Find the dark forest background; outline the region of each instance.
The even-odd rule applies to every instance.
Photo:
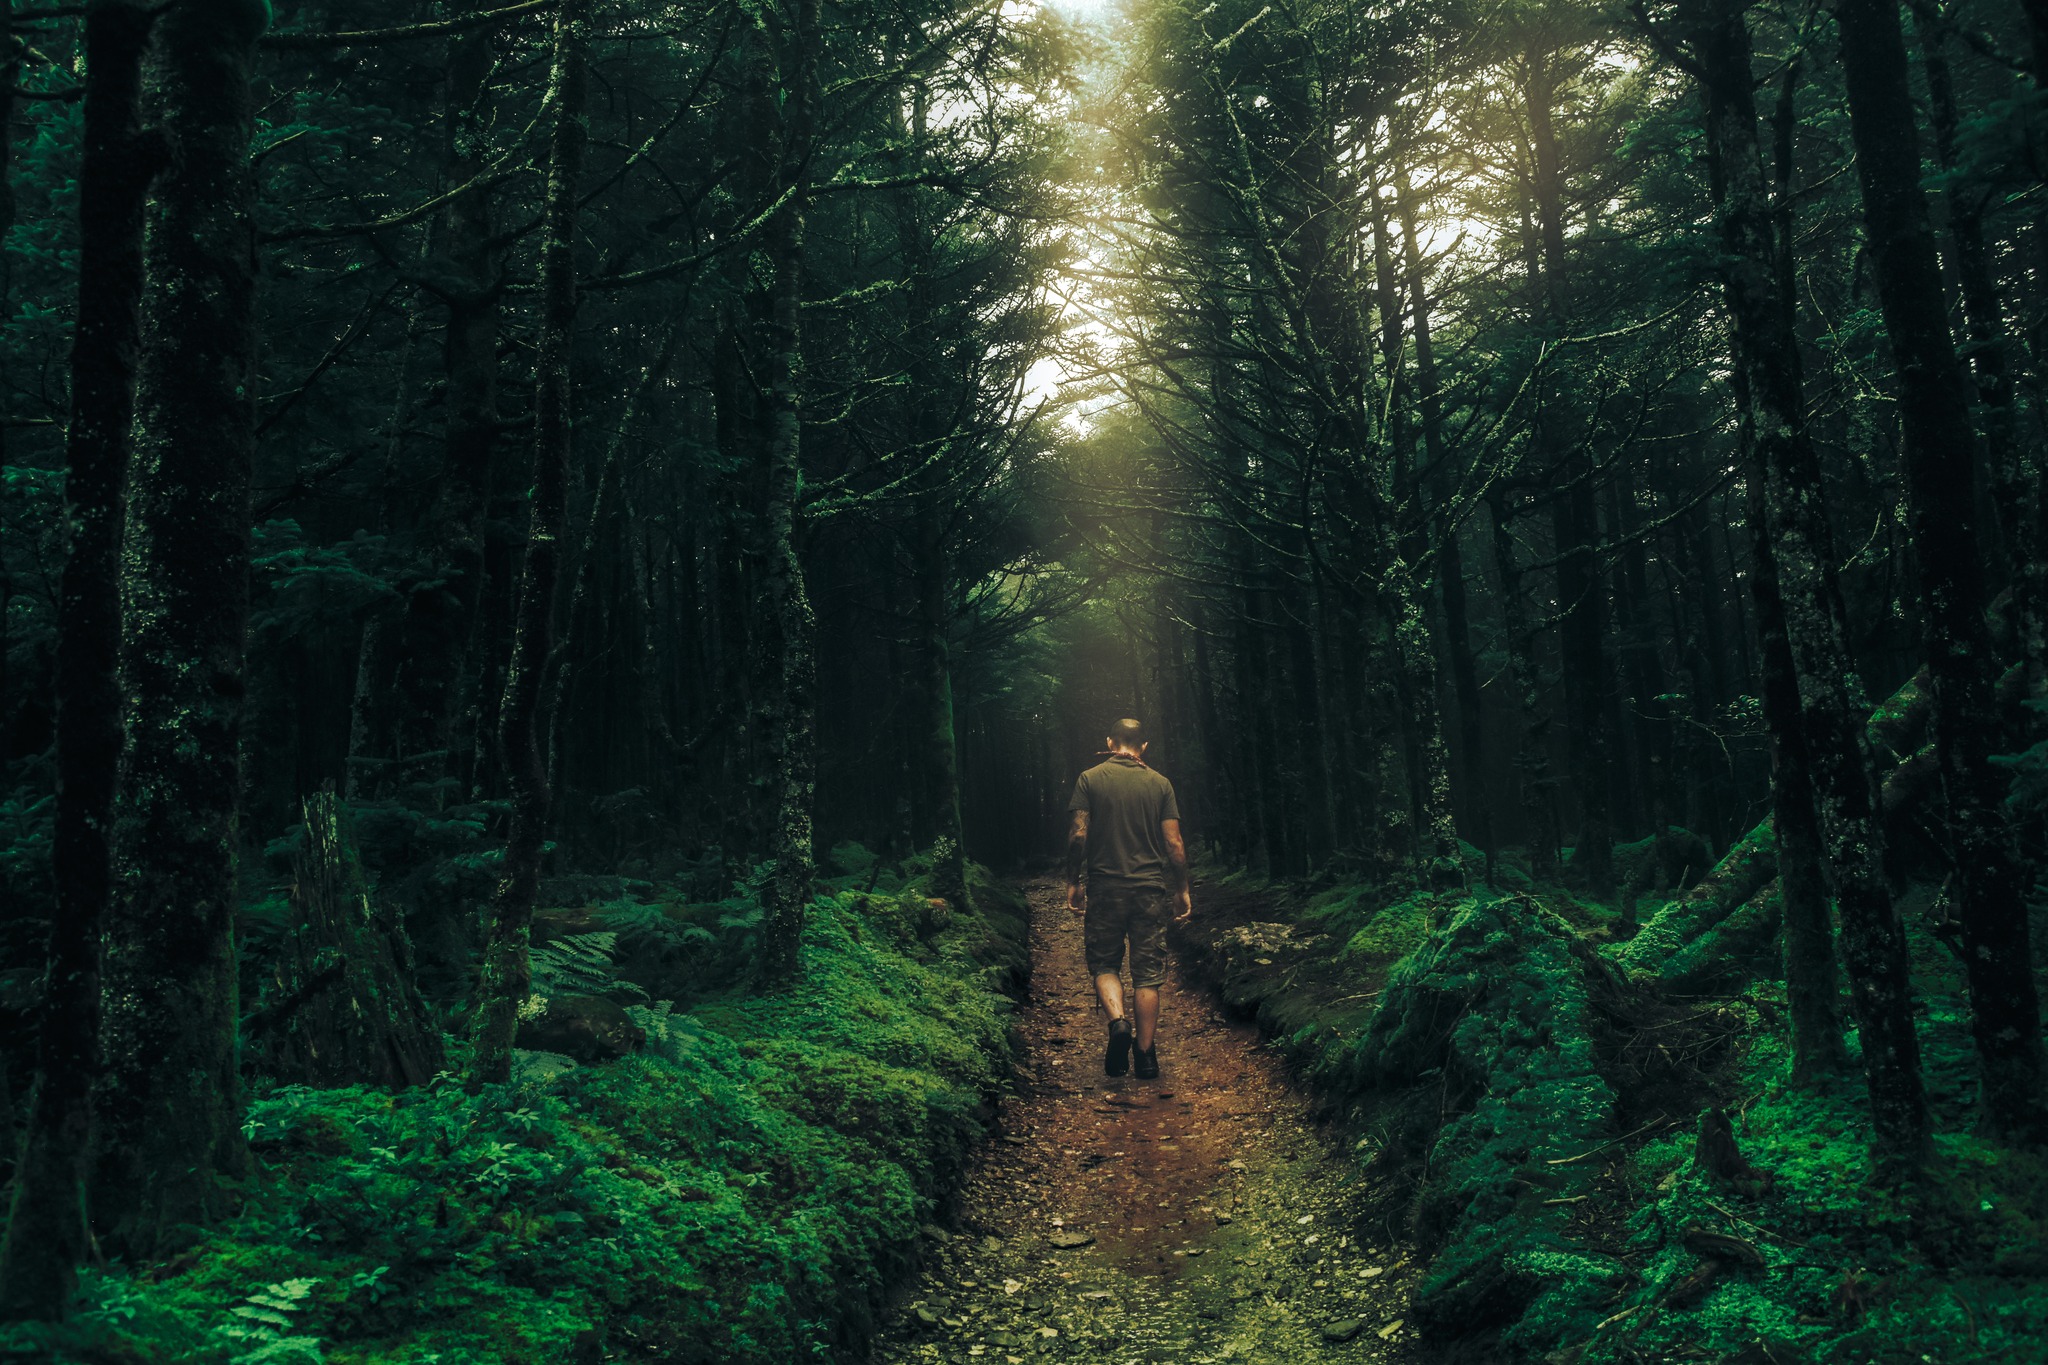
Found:
[[[1909,1183],[1954,1130],[2027,1153],[2048,1140],[2040,1013],[2048,695],[2048,13],[2031,0],[1747,4],[1732,0],[1138,4],[1094,27],[1028,6],[924,0],[268,4],[256,0],[9,2],[0,64],[0,896],[0,1118],[20,1142],[0,1299],[46,1318],[70,1301],[90,1189],[93,1253],[146,1265],[239,1206],[249,1104],[282,1083],[507,1085],[533,1052],[520,1015],[565,970],[547,915],[586,905],[668,905],[676,1016],[723,990],[799,992],[830,896],[899,893],[963,913],[1056,844],[1067,790],[1116,716],[1142,716],[1210,870],[1312,893],[1555,896],[1640,969],[1751,907],[1795,1087],[1856,1076],[1876,1176]],[[1947,953],[1975,1080],[1949,1108],[1924,1083],[1915,952]],[[340,980],[381,1019],[358,1061],[326,1074],[303,1042]]]

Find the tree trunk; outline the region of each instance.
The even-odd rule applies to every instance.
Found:
[[[1401,680],[1412,837],[1411,860],[1424,881],[1457,880],[1459,852],[1441,708],[1437,656],[1421,601],[1429,528],[1415,471],[1413,443],[1407,418],[1413,396],[1405,375],[1401,283],[1394,266],[1391,234],[1384,209],[1374,195],[1371,209],[1375,279],[1383,358],[1391,394],[1388,405],[1393,423],[1394,499],[1385,517],[1386,563],[1381,592]],[[1433,457],[1436,441],[1427,448]]]
[[[1991,504],[1998,522],[2009,575],[2019,652],[2036,678],[2048,664],[2048,569],[2039,532],[2042,472],[2020,442],[2004,309],[1983,213],[1989,191],[1965,183],[1951,183],[1944,193],[1953,258],[1959,280],[1968,339],[1967,355],[1975,383],[1990,467]],[[1959,166],[1957,140],[1962,122],[1945,48],[1949,25],[1946,16],[1931,18],[1916,10],[1935,146],[1942,170],[1954,174]]]
[[[773,264],[766,365],[765,517],[767,552],[763,589],[766,616],[764,670],[771,694],[759,716],[773,792],[769,853],[771,872],[762,897],[765,914],[763,971],[768,980],[786,982],[799,973],[801,940],[814,880],[813,828],[815,675],[814,648],[815,620],[797,547],[801,427],[797,376],[812,112],[816,66],[817,0],[791,0],[780,13],[782,104],[776,184],[780,200],[766,229],[763,249]]]
[[[222,1210],[220,1179],[246,1169],[235,1051],[237,996],[233,931],[237,894],[237,805],[250,551],[248,521],[253,450],[256,255],[252,214],[250,75],[269,7],[252,0],[193,0],[158,13],[148,95],[170,146],[147,213],[133,455],[122,562],[120,679],[126,723],[113,828],[115,883],[103,948],[101,1072],[95,1094],[95,1166],[90,1195],[93,1225],[101,1248],[139,1260],[162,1251],[180,1229]]]
[[[1516,626],[1529,610],[1510,526],[1511,513],[1505,494],[1496,489],[1487,498],[1491,529],[1491,543],[1501,587],[1510,676],[1522,718],[1522,730],[1515,765],[1525,827],[1524,836],[1532,878],[1540,884],[1557,881],[1560,837],[1554,780],[1550,768],[1548,737],[1550,721],[1540,690],[1540,677],[1529,632]]]
[[[442,297],[447,309],[443,348],[445,389],[444,471],[428,525],[443,583],[415,587],[408,597],[407,633],[412,651],[404,669],[406,714],[399,756],[446,755],[423,775],[460,774],[474,753],[474,735],[464,721],[472,706],[474,655],[482,640],[480,613],[487,569],[486,536],[500,421],[497,400],[500,276],[499,249],[494,243],[491,187],[473,187],[454,197],[443,215],[443,245],[453,274]],[[450,128],[445,179],[459,186],[477,177],[488,162],[490,115],[489,79],[497,49],[497,25],[486,25],[457,34],[449,43],[445,115]],[[473,0],[482,7],[497,0]]]
[[[1444,445],[1440,396],[1425,274],[1416,225],[1415,206],[1404,169],[1398,183],[1403,252],[1413,326],[1419,411],[1427,466],[1436,473],[1435,571],[1441,596],[1453,694],[1457,703],[1464,805],[1472,821],[1473,840],[1485,855],[1487,880],[1492,882],[1496,847],[1477,659],[1472,641],[1460,526],[1448,517],[1455,481]]]
[[[1301,791],[1303,835],[1301,843],[1302,870],[1312,874],[1327,866],[1334,847],[1328,766],[1325,752],[1322,687],[1310,625],[1313,615],[1314,587],[1302,583],[1299,596],[1285,608],[1283,631],[1287,644],[1287,671],[1290,679],[1295,720],[1294,739],[1302,776]]]
[[[1778,840],[1785,965],[1793,1054],[1792,1076],[1795,1084],[1812,1084],[1847,1067],[1848,1055],[1842,1031],[1832,906],[1822,868],[1822,833],[1817,820],[1812,761],[1801,716],[1798,676],[1789,638],[1777,566],[1765,528],[1768,521],[1763,479],[1756,476],[1753,453],[1749,504],[1753,552],[1750,580],[1761,653],[1764,713],[1771,740],[1772,818]],[[1753,420],[1745,413],[1745,437],[1753,445]]]
[[[37,1085],[13,1185],[13,1203],[0,1253],[0,1317],[61,1318],[87,1244],[84,1185],[99,1016],[99,948],[111,898],[109,842],[121,745],[119,552],[139,335],[145,190],[157,160],[140,135],[141,62],[151,23],[150,8],[137,0],[99,0],[87,12],[84,37],[87,68],[82,156],[78,174],[80,221],[78,307],[70,366],[70,417],[66,443],[65,510],[71,541],[59,585],[56,668],[57,802],[53,856],[56,894],[37,1040]]]
[[[1994,1134],[2035,1143],[2048,1142],[2048,1086],[2025,900],[2029,886],[2003,802],[2008,778],[1991,762],[2001,734],[1994,690],[2000,669],[1984,616],[1986,595],[1973,498],[1975,454],[1966,377],[1956,359],[1924,196],[1905,45],[1895,0],[1837,0],[1840,42],[1873,273],[1898,376],[1908,517],[1928,629],[1936,746],[1945,790],[1966,968],[1986,1120]]]
[[[1765,520],[1750,529],[1761,567],[1766,556],[1780,590],[1779,601],[1798,688],[1799,722],[1774,738],[1774,755],[1793,762],[1804,750],[1842,921],[1843,945],[1872,1105],[1876,1157],[1882,1168],[1908,1169],[1924,1158],[1930,1141],[1904,931],[1884,875],[1882,830],[1862,712],[1852,696],[1843,604],[1819,458],[1806,431],[1800,359],[1761,160],[1747,27],[1734,0],[1718,0],[1695,27],[1725,243],[1725,293],[1733,325],[1734,356],[1751,409],[1755,477],[1764,481]],[[1792,916],[1811,915],[1810,906],[1788,904],[1788,949],[1815,954],[1823,928]],[[1766,653],[1766,680],[1779,667]],[[1820,964],[1803,960],[1798,965],[1818,972]]]
[[[586,139],[586,0],[562,0],[556,23],[548,100],[555,114],[550,150],[540,288],[542,303],[536,362],[531,510],[512,649],[498,721],[512,809],[503,871],[495,891],[473,1029],[472,1089],[508,1080],[519,1009],[531,993],[530,931],[540,872],[550,795],[542,733],[545,665],[550,651],[561,538],[565,532],[567,479],[572,443],[571,349],[577,300],[574,253],[578,186]]]
[[[934,841],[930,893],[959,906],[966,905],[968,893],[961,807],[960,770],[951,669],[950,614],[947,608],[948,564],[942,537],[935,526],[924,530],[918,588],[923,684],[928,729],[919,746],[925,765]],[[929,512],[920,520],[937,521]]]
[[[1608,722],[1609,668],[1606,652],[1606,597],[1595,555],[1599,534],[1593,473],[1582,451],[1573,449],[1556,456],[1545,472],[1568,485],[1553,495],[1553,526],[1556,542],[1562,682],[1573,785],[1580,803],[1580,825],[1570,864],[1596,898],[1614,894],[1613,831],[1610,797],[1611,738]],[[1566,248],[1561,155],[1551,116],[1555,90],[1545,55],[1538,51],[1529,57],[1530,79],[1526,93],[1531,135],[1532,191],[1542,250],[1540,314],[1555,335],[1563,331]],[[1540,418],[1532,440],[1540,449],[1548,444]]]

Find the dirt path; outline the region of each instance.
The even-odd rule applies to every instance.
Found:
[[[1416,1272],[1402,1250],[1355,1223],[1363,1189],[1355,1168],[1305,1116],[1305,1104],[1251,1026],[1227,1019],[1205,991],[1190,987],[1174,967],[1159,1035],[1161,1078],[1151,1082],[1102,1075],[1103,1027],[1082,957],[1080,927],[1054,883],[1032,885],[1033,994],[1019,1014],[1026,1047],[1018,1093],[1007,1105],[1002,1133],[967,1180],[962,1232],[934,1229],[925,1271],[883,1333],[872,1358],[879,1364],[940,1361],[1233,1362],[1279,1365],[1393,1361],[1407,1356],[1404,1303]]]

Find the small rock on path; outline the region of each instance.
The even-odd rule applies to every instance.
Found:
[[[928,1229],[923,1274],[900,1297],[874,1348],[874,1365],[1054,1361],[1191,1365],[1320,1365],[1342,1361],[1389,1365],[1416,1358],[1401,1320],[1418,1271],[1405,1248],[1358,1220],[1365,1190],[1363,1173],[1307,1117],[1305,1103],[1252,1026],[1228,1019],[1206,991],[1190,987],[1176,965],[1169,978],[1159,1036],[1161,1078],[1151,1082],[1102,1075],[1103,1028],[1082,954],[1080,920],[1065,908],[1063,886],[1047,881],[1032,885],[1033,994],[1018,1017],[1026,1045],[1016,1095],[1006,1104],[1001,1142],[988,1144],[963,1193],[962,1236]]]

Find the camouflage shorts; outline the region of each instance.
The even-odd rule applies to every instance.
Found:
[[[1171,897],[1166,888],[1151,884],[1111,885],[1089,887],[1084,928],[1086,959],[1091,975],[1118,973],[1122,966],[1126,938],[1129,943],[1133,987],[1157,988],[1165,984],[1167,957],[1167,928],[1171,912]]]

